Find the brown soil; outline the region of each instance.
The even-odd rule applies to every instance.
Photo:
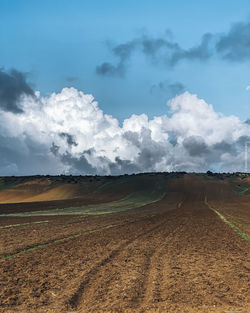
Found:
[[[30,179],[26,177],[27,181],[15,185],[15,178],[12,179],[12,184],[0,184],[0,188],[4,189],[0,191],[0,214],[20,212],[24,212],[44,210],[67,207],[90,204],[100,203],[117,200],[128,195],[135,188],[131,188],[131,184],[127,184],[122,181],[122,186],[116,183],[117,178],[111,179],[106,178],[102,182],[97,180],[87,179],[77,182],[77,179],[71,178],[71,183],[53,181],[46,178],[40,179]]]
[[[15,256],[11,259],[0,259],[0,312],[59,312],[217,312],[250,312],[248,283],[249,265],[246,260],[250,245],[242,239],[213,212],[204,202],[205,196],[211,201],[218,201],[225,197],[233,197],[230,190],[222,184],[209,183],[188,175],[184,178],[173,181],[168,187],[168,195],[161,201],[136,210],[103,216],[78,219],[63,217],[52,217],[48,224],[32,224],[33,226],[13,227],[11,237],[27,238],[26,245],[23,243],[22,249],[47,240],[94,229],[98,230],[60,243],[52,243],[46,247]],[[9,244],[10,233],[5,245],[8,252],[17,252],[18,239]],[[30,235],[32,227],[39,233],[38,237]],[[225,192],[222,197],[218,187]],[[42,229],[44,229],[44,240],[42,236]],[[108,225],[113,227],[104,229]],[[1,233],[7,229],[0,229]]]
[[[115,194],[98,194],[93,197],[93,195],[88,195],[81,197],[70,199],[62,200],[44,201],[32,202],[10,203],[0,203],[0,210],[1,214],[19,213],[24,212],[28,212],[48,210],[52,209],[61,208],[75,207],[80,206],[91,204],[95,204],[108,202],[118,200],[128,195],[129,193],[126,189],[125,191]]]
[[[242,232],[250,237],[250,195],[246,193],[243,195],[239,195],[234,191],[232,189],[228,181],[224,182],[213,181],[206,185],[206,189],[207,199],[210,205],[223,215],[225,218]]]

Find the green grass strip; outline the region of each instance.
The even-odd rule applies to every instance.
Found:
[[[118,224],[112,224],[114,225],[110,225],[106,226],[96,229],[88,231],[83,232],[73,235],[63,238],[54,240],[54,241],[48,243],[37,245],[36,246],[25,249],[16,253],[11,254],[7,256],[1,258],[1,260],[6,260],[11,259],[16,256],[24,254],[38,249],[44,248],[49,246],[67,241],[71,239],[74,239],[81,236],[97,232],[102,230],[105,229],[111,228],[120,225]]]
[[[42,224],[50,222],[47,220],[45,221],[41,221],[31,222],[19,224],[14,224],[10,225],[0,226],[0,229],[3,229],[16,227],[25,226],[35,224]]]
[[[0,218],[3,217],[19,217],[44,216],[51,216],[74,215],[92,215],[111,214],[138,208],[157,202],[163,199],[166,193],[161,191],[159,191],[149,194],[134,193],[122,199],[106,203],[93,205],[87,205],[79,207],[72,207],[68,208],[56,209],[45,211],[24,212],[20,213],[0,214]]]
[[[249,236],[246,234],[240,231],[234,224],[229,221],[219,212],[210,206],[207,200],[207,197],[205,197],[205,201],[204,201],[206,205],[218,215],[220,219],[234,230],[234,232],[242,238],[246,240],[249,244],[250,242],[250,236]]]
[[[243,187],[236,186],[235,189],[236,194],[238,194],[240,196],[244,195],[250,188],[249,187],[241,186]]]

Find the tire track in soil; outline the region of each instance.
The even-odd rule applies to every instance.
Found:
[[[91,278],[87,276],[71,299],[71,309],[80,309],[86,312],[91,307],[93,311],[100,309],[99,304],[102,303],[102,309],[111,307],[117,310],[117,304],[122,303],[122,309],[126,308],[138,310],[151,300],[155,303],[159,302],[161,297],[161,290],[160,290],[162,279],[162,259],[165,253],[165,241],[169,236],[172,238],[179,228],[174,225],[166,225],[166,219],[167,213],[158,225],[128,241],[111,253],[112,258],[107,257],[108,262],[101,262],[90,271],[92,275]],[[155,287],[152,294],[151,287],[151,281],[155,281]],[[112,290],[112,298],[108,299],[108,290]],[[118,263],[120,266],[119,274],[116,268]],[[135,261],[131,260],[131,255],[134,255]],[[130,258],[130,263],[125,262]],[[172,218],[176,219],[176,213]],[[106,290],[104,298],[103,291]],[[158,247],[161,242],[162,246]],[[143,247],[141,244],[143,241]]]
[[[30,245],[25,247],[27,248],[23,249],[17,249],[14,253],[8,254],[2,254],[0,258],[0,260],[9,259],[21,254],[27,253],[34,250],[45,248],[48,246],[55,244],[63,243],[64,242],[73,239],[92,233],[102,231],[102,230],[119,226],[121,225],[117,224],[111,225],[113,224],[97,228],[92,229],[78,233],[73,233],[73,234],[66,237],[60,237],[56,239],[51,240],[41,244],[35,245]]]
[[[146,290],[140,307],[138,307],[140,313],[147,312],[153,310],[152,312],[162,312],[158,310],[160,308],[167,312],[169,308],[166,304],[166,292],[168,288],[167,285],[167,278],[169,274],[169,270],[166,265],[168,261],[173,255],[173,249],[168,247],[174,247],[176,239],[179,233],[184,233],[186,225],[189,221],[185,216],[183,219],[183,211],[179,206],[172,216],[166,221],[166,227],[171,225],[173,231],[163,234],[161,239],[157,241],[157,243],[162,242],[162,245],[154,255],[152,259],[152,265],[151,269],[147,283]],[[182,204],[185,202],[183,199]]]
[[[150,266],[148,271],[148,275],[146,281],[145,287],[145,291],[143,292],[143,296],[141,302],[140,300],[140,305],[137,305],[137,308],[141,310],[138,312],[144,312],[145,308],[148,304],[153,304],[158,302],[161,301],[161,292],[160,288],[162,281],[162,264],[161,264],[164,253],[165,248],[163,247],[164,248],[157,249],[152,256],[150,262]]]
[[[238,245],[240,238],[234,238],[234,234],[221,222],[213,212],[207,208],[202,201],[197,201],[191,202],[190,199],[184,205],[187,214],[187,221],[184,228],[179,231],[170,243],[169,247],[170,251],[175,251],[174,255],[170,253],[167,261],[164,265],[164,275],[166,283],[163,298],[164,301],[170,304],[169,312],[182,312],[185,310],[208,312],[225,312],[221,307],[230,308],[231,312],[235,312],[241,305],[239,290],[242,290],[242,299],[246,298],[246,293],[243,281],[237,286],[235,279],[236,272],[247,272],[242,269],[241,259],[244,254],[241,255],[241,250]],[[235,258],[231,258],[230,252],[238,256]],[[242,241],[242,246],[247,246]]]
[[[91,288],[91,283],[94,279],[95,283],[98,278],[97,276],[102,269],[103,268],[107,265],[108,265],[120,254],[130,245],[134,243],[137,240],[142,238],[143,237],[155,232],[161,226],[166,222],[162,222],[147,231],[142,233],[120,245],[119,247],[115,249],[105,258],[99,262],[86,274],[84,279],[80,284],[80,285],[76,291],[67,303],[68,309],[72,309],[74,310],[79,309],[82,300],[85,295]],[[153,253],[152,251],[148,257],[150,259]]]
[[[9,259],[21,254],[27,253],[34,250],[46,248],[46,247],[54,244],[58,244],[78,237],[87,235],[88,234],[97,232],[101,231],[105,229],[122,226],[128,224],[135,223],[139,221],[143,221],[143,220],[148,218],[148,216],[145,216],[145,217],[137,219],[130,220],[126,222],[122,223],[112,224],[104,224],[104,226],[101,226],[97,228],[91,228],[87,230],[81,232],[73,233],[65,237],[63,236],[59,236],[54,239],[48,240],[35,245],[28,245],[24,248],[19,249],[15,249],[12,253],[0,253],[0,260]],[[69,223],[69,225],[74,224],[74,221],[73,223]]]
[[[237,293],[244,285],[233,285],[235,269],[243,270],[237,258],[232,262],[227,260],[229,236],[233,235],[217,217],[214,213],[209,210],[199,198],[202,198],[202,193],[200,197],[196,196],[194,202],[191,197],[184,202],[182,209],[178,210],[158,225],[128,241],[112,253],[110,259],[96,268],[93,274],[80,291],[77,305],[71,308],[77,309],[81,312],[97,311],[101,308],[108,311],[123,312],[127,309],[136,312],[145,312],[149,310],[161,308],[170,312],[188,312],[196,307],[204,311],[200,306],[203,305],[214,308],[223,306],[235,309],[235,304],[238,309],[240,304]],[[125,269],[118,282],[114,268],[115,262],[122,264],[122,258],[132,252],[135,256],[135,262],[134,267],[141,267],[141,271]],[[124,298],[117,296],[122,293],[124,286],[129,295]],[[131,278],[124,279],[124,275],[131,276],[135,275],[135,281]],[[129,288],[123,283],[129,282]],[[147,254],[141,259],[140,254]],[[233,241],[235,249],[238,244]],[[144,248],[139,247],[143,241]],[[235,253],[240,255],[240,250]]]
[[[143,297],[140,303],[141,304],[136,307],[141,310],[138,312],[143,313],[149,307],[155,307],[157,310],[157,304],[163,301],[162,291],[164,283],[164,260],[167,259],[167,254],[168,250],[167,246],[174,237],[177,232],[184,226],[180,224],[180,226],[168,233],[168,234],[164,233],[161,238],[156,241],[158,242],[162,242],[162,245],[156,250],[152,256],[148,275],[145,286],[145,290],[143,294]]]

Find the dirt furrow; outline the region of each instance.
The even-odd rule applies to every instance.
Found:
[[[98,311],[101,302],[103,310],[111,308],[116,311],[128,309],[140,310],[150,298],[155,303],[160,302],[160,289],[162,277],[161,273],[162,265],[162,258],[165,252],[165,242],[169,236],[178,231],[174,224],[168,223],[169,215],[168,213],[160,218],[161,222],[157,226],[146,231],[125,243],[112,254],[112,259],[98,267],[98,273],[95,271],[91,281],[87,278],[88,286],[86,283],[86,276],[84,282],[85,290],[81,289],[81,300],[78,306],[73,306],[74,309],[78,308],[81,312],[85,312],[89,310]],[[152,288],[151,283],[153,279],[155,286],[152,293]],[[177,215],[172,213],[174,220]]]
[[[179,218],[178,216],[180,212],[177,211],[172,214],[168,216],[159,236],[154,238],[156,239],[155,244],[157,245],[157,249],[151,259],[151,264],[145,288],[145,292],[143,297],[143,301],[141,301],[140,312],[153,311],[158,312],[159,306],[163,309],[167,309],[167,306],[165,306],[165,301],[164,294],[166,290],[166,286],[165,277],[167,276],[165,264],[168,262],[170,250],[169,252],[169,246],[171,242],[175,236],[180,230],[184,224],[182,224],[176,227],[174,221]]]
[[[151,259],[150,266],[147,279],[145,283],[145,290],[142,301],[141,302],[140,312],[144,312],[145,308],[149,305],[151,306],[160,301],[162,301],[161,298],[161,292],[160,287],[162,283],[162,274],[163,276],[162,269],[162,259],[164,252],[165,248],[161,246],[161,248],[156,250]]]
[[[207,193],[209,200],[214,193],[217,200],[225,201],[221,194],[222,182],[218,183],[203,180],[199,177],[188,175],[182,179],[175,180],[173,184],[168,186],[172,199],[167,197],[163,200],[140,209],[101,217],[95,220],[87,218],[74,228],[84,230],[96,226],[101,227],[108,223],[117,226],[63,242],[21,255],[9,260],[0,260],[0,312],[11,313],[20,310],[31,313],[52,313],[75,312],[79,313],[96,312],[133,312],[204,313],[249,312],[249,265],[248,260],[249,244],[241,238],[212,211],[204,204],[204,198]],[[67,220],[63,218],[56,229],[66,234],[72,230],[71,219],[68,220],[69,226],[63,223]],[[21,229],[16,226],[13,230],[17,236]],[[58,236],[58,232],[51,229],[51,236]],[[44,231],[48,229],[45,225],[41,226],[36,225],[36,229],[43,227]],[[175,204],[183,200],[180,206]],[[228,190],[223,196],[230,194]]]
[[[238,274],[246,278],[247,272],[243,265],[246,261],[246,254],[242,254],[238,247],[237,241],[242,241],[239,237],[235,237],[234,233],[229,230],[217,217],[214,213],[209,211],[202,202],[187,202],[183,208],[186,212],[179,219],[180,224],[186,213],[188,214],[184,227],[179,230],[168,244],[168,256],[163,264],[164,268],[163,272],[165,284],[163,299],[168,306],[169,312],[199,311],[212,312],[217,309],[224,306],[232,309],[237,309],[241,308],[242,300],[245,304],[249,299],[246,290],[247,282],[243,279],[240,283],[235,281],[235,275]],[[245,242],[241,242],[245,252],[247,251]],[[170,251],[175,251],[174,256]],[[235,259],[233,253],[238,256]]]
[[[71,306],[81,312],[111,309],[118,312],[126,309],[143,312],[154,309],[169,310],[169,312],[182,312],[199,309],[205,312],[207,308],[215,310],[221,306],[237,308],[241,307],[241,300],[247,301],[246,281],[242,280],[240,284],[233,283],[236,270],[240,273],[241,277],[246,277],[247,266],[244,257],[238,249],[238,243],[241,239],[237,237],[230,240],[229,236],[234,237],[230,229],[219,220],[216,215],[203,204],[203,193],[195,196],[195,201],[191,201],[192,197],[187,198],[182,207],[161,217],[163,222],[150,230],[139,235],[123,244],[112,253],[110,257],[101,262],[84,282],[84,288],[79,290],[77,306]],[[226,257],[231,243],[230,251],[237,257],[229,260]]]
[[[136,236],[126,241],[120,245],[115,249],[106,257],[99,262],[94,266],[92,268],[88,273],[84,275],[84,279],[83,280],[80,284],[77,290],[68,302],[70,308],[75,309],[78,307],[82,299],[83,299],[83,303],[86,302],[88,290],[92,288],[92,283],[93,281],[96,285],[96,282],[98,278],[99,272],[101,272],[105,266],[109,266],[112,267],[112,263],[113,263],[115,258],[117,257],[126,249],[137,240],[141,240],[143,237],[147,236],[151,233],[154,233],[161,226],[162,222],[161,223],[156,225],[157,226],[152,227],[148,230],[136,235]]]

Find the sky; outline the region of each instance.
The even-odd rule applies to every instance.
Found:
[[[119,174],[136,172],[181,170],[192,171],[244,171],[244,144],[249,141],[250,109],[250,0],[216,1],[190,0],[162,1],[140,0],[136,1],[64,0],[0,0],[0,175],[61,174]]]

